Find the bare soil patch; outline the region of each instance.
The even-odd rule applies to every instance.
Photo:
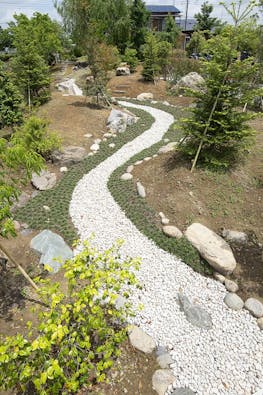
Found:
[[[192,222],[199,222],[220,234],[223,228],[247,232],[250,236],[250,242],[246,247],[232,246],[238,263],[237,268],[233,274],[233,278],[239,283],[240,289],[239,294],[245,298],[249,296],[256,296],[263,300],[263,274],[262,247],[259,243],[263,243],[263,213],[262,209],[263,195],[263,182],[262,178],[263,162],[263,131],[262,120],[258,119],[253,121],[253,127],[257,130],[256,143],[244,162],[230,172],[224,173],[218,173],[197,169],[191,174],[190,169],[190,164],[184,161],[174,153],[163,154],[152,160],[135,167],[133,173],[135,181],[139,179],[145,187],[147,192],[146,201],[157,213],[161,211],[170,219],[170,223],[175,225],[184,231]]]

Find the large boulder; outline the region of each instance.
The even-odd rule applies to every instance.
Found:
[[[73,252],[65,242],[62,237],[55,233],[49,230],[44,230],[36,236],[31,240],[30,246],[37,254],[41,256],[40,261],[41,264],[51,266],[53,273],[56,273],[67,259],[73,258]]]
[[[179,93],[183,93],[186,89],[190,89],[199,91],[203,89],[205,85],[205,81],[203,77],[197,73],[195,72],[190,72],[179,80],[171,89]]]
[[[230,247],[226,241],[208,228],[203,225],[199,223],[194,223],[188,227],[185,233],[185,236],[189,241],[199,252],[202,257],[217,271],[223,274],[228,274],[233,272],[236,266],[236,261],[234,257],[233,253]]]
[[[83,159],[84,159],[87,154],[86,150],[82,147],[74,146],[67,146],[62,149],[62,151],[55,151],[52,153],[52,157],[51,157],[53,162],[58,162],[62,165],[66,165],[69,166],[79,162]]]
[[[57,89],[65,94],[77,96],[82,96],[83,94],[82,90],[76,85],[75,80],[76,79],[68,79],[64,81],[59,83],[56,85]]]
[[[123,111],[112,109],[107,121],[107,128],[116,132],[120,132],[120,133],[125,131],[127,126],[136,123],[138,119],[135,115],[128,111],[127,110]]]
[[[41,170],[41,171],[39,174],[35,173],[32,174],[32,178],[31,181],[34,187],[39,190],[46,190],[50,189],[54,187],[56,183],[56,174],[54,173],[50,173],[49,171],[45,170]]]

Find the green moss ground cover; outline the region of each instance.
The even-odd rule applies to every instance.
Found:
[[[133,113],[140,118],[137,123],[128,127],[125,132],[118,135],[118,137],[108,139],[107,142],[101,142],[99,152],[92,156],[86,158],[79,163],[71,167],[55,187],[51,190],[43,191],[31,200],[22,208],[15,213],[15,217],[20,221],[25,222],[33,229],[50,229],[62,235],[67,242],[71,244],[77,237],[76,231],[71,221],[69,214],[69,206],[74,188],[82,177],[119,149],[128,142],[135,138],[150,127],[154,120],[152,116],[144,111],[134,109]],[[114,149],[108,146],[112,142],[116,143]],[[42,206],[48,206],[51,211],[46,211]]]

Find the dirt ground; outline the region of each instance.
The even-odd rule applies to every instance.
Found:
[[[263,143],[261,122],[256,121],[255,126],[258,130],[258,142],[245,165],[225,177],[206,173],[199,170],[191,174],[188,166],[177,161],[173,155],[166,154],[135,168],[134,179],[139,178],[147,190],[147,202],[157,211],[163,211],[171,221],[183,230],[192,222],[197,221],[209,226],[217,232],[223,227],[247,231],[253,230],[259,240],[263,242],[262,219],[262,153]],[[76,145],[85,147],[87,151],[95,138],[100,138],[106,130],[106,120],[109,113],[109,109],[95,108],[80,97],[64,96],[54,88],[51,101],[38,109],[38,114],[50,120],[50,129],[58,132],[63,141],[62,145]],[[110,384],[97,386],[93,392],[82,391],[83,395],[89,393],[108,395],[154,395],[151,385],[152,374],[157,368],[154,356],[146,356],[132,349],[130,345],[123,344],[121,356],[109,374]],[[31,312],[30,307],[43,308],[37,302],[20,292],[27,285],[17,270],[8,263],[7,272],[0,271],[0,334],[5,335],[12,335],[19,332],[24,334],[27,320],[36,321],[36,313]],[[167,94],[165,81],[160,81],[154,84],[145,83],[140,79],[140,70],[128,77],[113,77],[107,86],[114,97],[134,97],[143,92],[151,92],[156,100],[166,101],[181,106],[188,106],[192,100],[184,97],[173,97]],[[15,239],[0,239],[0,241],[13,257],[33,276],[42,270],[38,265],[38,258],[30,249],[30,240],[37,232],[29,230],[27,235],[19,233]],[[72,73],[72,65],[54,74],[54,85],[65,76],[85,80],[85,70],[78,73]],[[262,296],[262,291],[255,290],[259,276],[262,284],[262,270],[250,283],[250,290],[247,282],[244,293],[254,292]],[[236,275],[239,280],[244,274],[244,267],[239,263]],[[61,177],[58,167],[49,163],[47,167]],[[33,193],[33,188],[29,183],[24,189],[29,193]],[[83,136],[88,133],[92,134],[91,139]],[[62,281],[62,274],[58,274],[57,280]],[[0,395],[12,394],[0,391]],[[253,268],[253,264],[249,261],[249,267]],[[250,269],[247,277],[251,276]],[[240,255],[245,256],[241,250]],[[261,253],[259,260],[263,258]]]

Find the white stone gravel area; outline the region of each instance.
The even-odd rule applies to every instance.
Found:
[[[144,286],[142,291],[137,290],[133,297],[134,304],[143,303],[145,309],[137,315],[133,322],[141,327],[144,331],[153,337],[158,344],[169,348],[173,361],[172,367],[176,380],[173,387],[189,387],[199,395],[251,395],[263,387],[263,335],[253,317],[246,310],[236,311],[231,310],[222,302],[227,292],[222,284],[214,280],[203,277],[177,258],[158,248],[154,243],[139,232],[116,203],[107,188],[107,182],[112,172],[137,153],[160,140],[174,120],[173,116],[163,111],[145,106],[122,102],[125,106],[142,109],[150,113],[156,119],[151,128],[127,144],[83,177],[74,190],[70,207],[70,214],[82,240],[88,238],[93,231],[96,235],[94,242],[101,249],[108,248],[118,237],[127,241],[122,248],[123,254],[142,257],[142,265],[137,277]],[[189,299],[204,308],[212,316],[213,326],[211,330],[200,329],[191,325],[180,310],[176,296],[180,290],[187,295]]]

